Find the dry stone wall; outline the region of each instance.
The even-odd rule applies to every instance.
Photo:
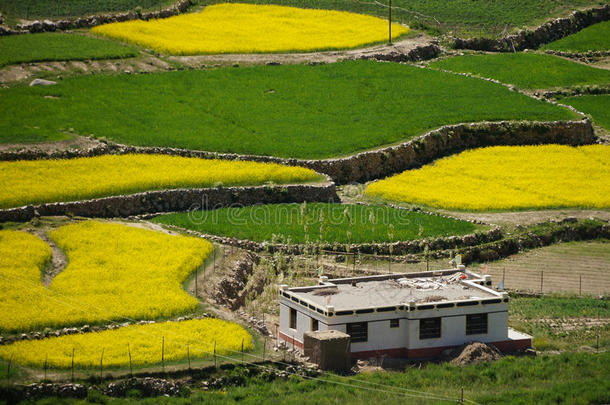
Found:
[[[164,9],[155,11],[138,13],[134,11],[110,14],[102,14],[70,19],[51,21],[52,20],[36,21],[17,25],[16,29],[4,26],[0,26],[0,36],[7,35],[33,33],[60,31],[81,28],[92,27],[103,24],[133,20],[139,19],[144,20],[166,18],[183,13],[193,4],[193,0],[179,0],[173,5]]]
[[[594,143],[596,139],[591,122],[586,118],[579,121],[527,122],[513,122],[507,121],[460,124],[441,127],[409,141],[393,146],[359,153],[348,157],[316,160],[305,160],[265,156],[232,154],[161,147],[143,147],[112,144],[102,144],[98,147],[87,149],[55,152],[33,151],[0,152],[0,161],[18,160],[50,159],[94,156],[104,154],[126,154],[130,153],[149,154],[160,154],[213,159],[240,160],[281,163],[285,165],[306,167],[327,175],[336,183],[364,182],[385,177],[409,169],[419,167],[442,157],[474,148],[499,145],[526,145],[549,144],[581,145]]]
[[[220,208],[220,207],[275,203],[302,202],[339,202],[334,183],[330,182],[323,184],[287,185],[265,186],[180,189],[152,191],[120,196],[116,196],[71,202],[48,203],[0,210],[0,222],[14,221],[19,222],[28,221],[37,216],[47,216],[70,215],[86,217],[124,217],[148,213]]]
[[[575,33],[591,25],[601,22],[606,21],[610,19],[610,4],[603,5],[605,6],[593,8],[583,11],[575,11],[569,17],[556,19],[540,26],[533,30],[522,30],[515,34],[498,39],[488,38],[473,38],[467,39],[457,38],[453,38],[453,47],[459,49],[466,49],[483,51],[502,52],[510,52],[521,51],[527,49],[536,49],[544,44],[549,43]]]

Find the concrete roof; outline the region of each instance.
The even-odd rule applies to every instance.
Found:
[[[454,301],[491,298],[498,298],[498,295],[473,283],[464,283],[462,278],[465,273],[454,271],[443,271],[442,275],[430,276],[432,273],[389,275],[378,277],[364,277],[330,280],[319,286],[287,289],[293,295],[323,308],[327,306],[333,306],[335,311],[352,310],[363,308],[395,306],[412,302],[419,304],[430,302]],[[466,279],[474,277],[466,275]]]

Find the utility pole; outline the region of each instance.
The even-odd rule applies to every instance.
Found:
[[[391,0],[389,0],[389,15],[388,19],[389,23],[389,44],[392,44],[391,23],[392,25],[392,4]]]

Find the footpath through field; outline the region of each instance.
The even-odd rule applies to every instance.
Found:
[[[141,57],[136,58],[88,61],[67,61],[32,63],[28,63],[6,66],[0,69],[0,85],[7,84],[43,77],[79,75],[94,73],[148,73],[175,70],[175,65],[179,64],[189,69],[200,69],[208,67],[231,66],[235,64],[245,65],[286,64],[330,63],[342,60],[355,59],[377,55],[406,54],[418,47],[432,45],[432,38],[425,34],[421,33],[416,36],[405,38],[392,44],[381,44],[359,49],[297,53],[247,54],[231,54],[184,56],[159,57],[143,52]]]

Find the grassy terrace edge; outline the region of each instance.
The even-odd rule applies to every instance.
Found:
[[[360,243],[404,241],[439,236],[460,236],[481,229],[469,222],[384,206],[342,204],[310,203],[308,204],[272,204],[247,207],[230,207],[207,211],[168,214],[152,219],[155,223],[171,225],[207,234],[261,242],[296,244],[310,243]]]
[[[530,52],[524,53],[470,54],[442,59],[431,63],[430,67],[443,69],[459,73],[466,73],[497,80],[503,83],[511,84],[524,89],[547,89],[588,85],[607,84],[610,80],[610,71],[589,66],[552,55]]]
[[[90,37],[84,35],[57,33],[41,33],[39,34],[32,34],[5,36],[0,36],[0,67],[18,63],[75,60],[104,59],[116,59],[134,57],[139,53],[134,47],[128,46],[109,40]]]
[[[281,158],[320,159],[344,156],[406,141],[437,127],[465,122],[526,120],[537,122],[575,119],[577,115],[569,110],[513,92],[503,86],[473,78],[405,65],[358,61],[350,61],[318,66],[263,66],[203,71],[186,71],[133,76],[97,76],[66,79],[56,86],[46,87],[0,89],[0,143],[13,143],[43,141],[66,133],[87,134],[129,145],[167,147],[246,155],[276,156]],[[143,119],[133,121],[134,110]]]

